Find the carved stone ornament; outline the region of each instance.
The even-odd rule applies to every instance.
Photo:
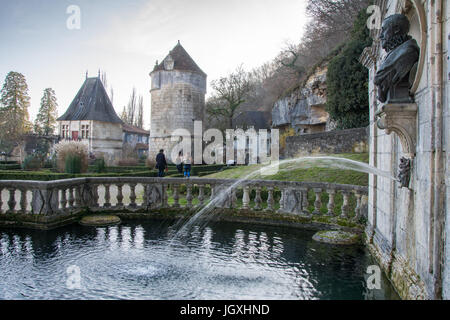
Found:
[[[416,122],[417,114],[417,104],[413,103],[407,104],[384,104],[376,114],[379,119],[377,123],[378,128],[385,130],[388,135],[394,132],[399,136],[405,155],[409,158],[414,158],[416,151],[416,142],[417,126]]]

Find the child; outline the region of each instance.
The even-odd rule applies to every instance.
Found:
[[[191,169],[192,159],[189,153],[187,153],[186,157],[185,157],[183,162],[184,164],[184,177],[190,178]]]

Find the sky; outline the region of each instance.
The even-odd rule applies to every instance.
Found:
[[[144,100],[145,125],[148,129],[150,121],[150,73],[157,60],[162,61],[179,40],[184,48],[208,76],[208,83],[231,72],[241,63],[246,70],[250,70],[272,60],[283,48],[288,41],[296,43],[300,41],[307,19],[305,15],[306,0],[66,0],[0,0],[0,81],[2,87],[8,71],[21,72],[26,78],[31,99],[30,116],[33,122],[38,110],[44,89],[49,87],[55,90],[58,103],[58,115],[63,114],[84,82],[87,71],[90,77],[97,76],[99,68],[106,73],[108,88],[112,86],[114,92],[113,105],[119,115],[126,104],[134,86]],[[67,21],[73,21],[73,11],[67,13],[68,7],[76,4],[80,10],[80,29],[67,28]]]

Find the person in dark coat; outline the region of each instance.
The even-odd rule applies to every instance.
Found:
[[[164,172],[167,167],[167,164],[163,149],[161,149],[159,153],[156,157],[156,167],[159,171],[158,173],[158,177],[164,177]]]

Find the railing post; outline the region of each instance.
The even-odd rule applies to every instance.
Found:
[[[135,191],[136,185],[135,183],[131,183],[129,184],[130,190],[130,202],[129,207],[134,208],[138,207],[137,206],[136,201],[136,195]]]
[[[360,219],[361,215],[361,201],[362,195],[359,191],[355,191],[355,195],[357,203],[356,202],[355,213],[354,220],[356,221]]]
[[[308,195],[309,189],[304,187],[303,188],[299,188],[301,192],[302,197],[301,201],[302,201],[301,207],[301,211],[305,214],[309,214],[309,209],[308,211],[309,206]]]
[[[328,210],[327,215],[330,216],[334,216],[335,201],[335,197],[336,191],[333,189],[329,189],[328,191],[327,189],[328,196],[329,194],[329,199],[327,207]]]
[[[8,203],[8,208],[7,213],[10,214],[14,213],[15,211],[15,207],[16,203],[15,198],[15,188],[8,188],[9,192],[9,199],[7,203]]]
[[[174,203],[172,207],[174,208],[178,208],[180,207],[179,200],[179,186],[175,184],[176,185],[172,185],[173,191],[173,195]]]
[[[2,198],[2,193],[3,189],[4,188],[0,187],[0,215],[2,212],[2,207],[3,203]]]
[[[27,189],[23,188],[21,189],[20,190],[21,194],[20,205],[20,210],[22,214],[26,214],[27,210]]]
[[[193,207],[192,202],[193,198],[192,193],[192,186],[191,184],[187,184],[186,187],[186,194],[187,208],[189,208],[189,209]]]
[[[273,211],[274,207],[274,189],[273,187],[269,187],[267,188],[268,192],[267,207],[266,211]]]
[[[279,208],[278,212],[280,213],[284,213],[284,209],[285,205],[284,207],[285,197],[285,189],[282,188],[280,189],[281,195],[279,203],[280,208]]]
[[[320,210],[321,210],[322,203],[321,198],[321,194],[323,190],[320,188],[314,188],[315,197],[314,208],[315,206],[313,214],[319,215],[321,214]]]
[[[348,218],[349,200],[349,195],[350,195],[348,191],[342,191],[343,198],[343,202],[341,210],[342,211],[341,216],[343,218]]]
[[[254,210],[260,210],[262,209],[261,202],[262,204],[261,191],[261,187],[256,187],[255,190],[256,193],[254,201],[255,203]]]
[[[105,191],[105,197],[104,195],[105,199],[104,206],[106,208],[110,208],[111,206],[110,197],[111,199],[110,190],[110,184],[106,184],[104,185]]]
[[[250,188],[249,186],[245,186],[243,189],[243,205],[242,209],[247,210],[249,209],[250,199]]]
[[[65,211],[67,207],[67,198],[66,193],[67,189],[66,188],[62,188],[61,191],[61,198],[60,200],[61,210]]]
[[[199,189],[199,193],[198,198],[199,204],[198,206],[200,207],[204,205],[205,197],[204,191],[204,187],[203,185],[199,185],[198,187]]]
[[[123,194],[122,187],[123,189],[123,184],[117,184],[118,193],[117,194],[117,207],[123,207],[124,203],[123,205]]]

